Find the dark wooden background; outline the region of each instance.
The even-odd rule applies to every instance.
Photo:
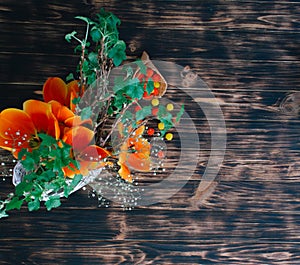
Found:
[[[77,27],[76,15],[89,15],[103,7],[117,15],[122,21],[119,33],[129,46],[128,53],[132,58],[139,56],[146,49],[153,59],[173,62],[183,66],[188,65],[208,84],[221,106],[226,122],[228,142],[225,158],[216,183],[199,197],[199,210],[189,207],[189,200],[196,190],[205,166],[208,151],[209,133],[204,117],[193,112],[193,103],[187,105],[187,111],[191,113],[199,132],[203,158],[194,176],[181,191],[163,203],[130,211],[124,211],[116,205],[106,208],[97,208],[97,199],[88,198],[88,191],[81,191],[71,196],[60,208],[47,213],[45,209],[30,214],[24,209],[0,221],[0,264],[300,264],[300,210],[299,186],[300,176],[299,145],[300,129],[298,112],[300,101],[300,1],[236,0],[129,1],[81,0],[66,1],[28,0],[2,0],[0,6],[0,66],[0,108],[20,107],[24,99],[41,97],[38,92],[48,76],[60,76],[64,78],[76,65],[77,57],[73,55],[72,47],[64,41],[64,35]],[[2,196],[12,189],[9,176],[0,182],[0,191]],[[8,168],[2,167],[2,177],[10,172]],[[1,159],[5,161],[12,159],[2,152]]]

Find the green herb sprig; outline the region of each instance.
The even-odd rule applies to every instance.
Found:
[[[61,205],[60,197],[68,197],[73,190],[82,179],[82,175],[79,174],[75,175],[73,179],[67,179],[64,175],[63,168],[72,164],[74,167],[79,168],[78,162],[71,157],[71,146],[63,142],[59,142],[54,138],[45,134],[38,134],[39,138],[41,141],[38,147],[30,152],[23,148],[19,154],[19,159],[27,173],[23,177],[22,181],[16,186],[14,193],[9,194],[5,200],[0,200],[0,218],[8,216],[7,212],[14,209],[20,209],[23,204],[26,203],[29,211],[39,210],[43,201],[48,211]]]

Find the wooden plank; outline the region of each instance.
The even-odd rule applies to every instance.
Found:
[[[137,208],[132,211],[123,211],[115,202],[108,208],[97,208],[98,200],[87,191],[82,190],[63,201],[62,207],[47,213],[44,207],[38,212],[28,213],[24,207],[20,212],[12,212],[10,218],[0,222],[0,264],[72,264],[299,264],[299,201],[298,190],[300,178],[299,147],[299,75],[300,5],[298,1],[227,0],[197,1],[193,0],[173,1],[114,1],[104,0],[63,2],[59,1],[25,1],[5,0],[0,3],[1,40],[0,108],[21,107],[22,102],[30,97],[41,98],[39,92],[48,75],[65,77],[74,68],[79,58],[72,54],[73,46],[64,42],[64,35],[74,29],[76,15],[88,15],[103,6],[121,18],[121,37],[129,44],[128,52],[130,61],[140,55],[143,50],[147,50],[153,59],[171,61],[183,66],[188,65],[208,84],[223,112],[227,130],[227,145],[225,157],[218,175],[202,190],[198,188],[205,170],[210,153],[211,133],[205,115],[196,103],[206,104],[209,99],[202,94],[193,100],[182,92],[171,88],[165,96],[179,103],[185,101],[186,109],[193,121],[199,134],[200,154],[191,148],[185,158],[200,155],[197,169],[186,184],[185,175],[177,181],[185,186],[162,203]],[[168,144],[168,158],[165,163],[167,170],[154,176],[145,174],[140,177],[140,186],[156,183],[168,177],[178,163],[180,141],[175,133],[175,139]],[[0,197],[12,190],[10,170],[14,164],[6,152],[0,152],[0,164],[3,160],[7,166],[0,165]],[[158,198],[165,193],[172,193],[172,183],[168,183],[164,190],[153,194]],[[181,132],[189,136],[189,128],[180,128]],[[75,25],[81,33],[84,27]]]
[[[243,263],[250,264],[261,262],[284,264],[294,264],[299,259],[297,229],[289,225],[280,213],[274,213],[262,212],[258,214],[254,213],[241,213],[235,214],[229,211],[217,212],[212,211],[196,212],[181,214],[168,211],[147,211],[121,212],[117,215],[105,209],[86,211],[86,215],[78,216],[77,211],[61,211],[55,215],[64,225],[56,226],[42,213],[35,216],[39,220],[38,226],[28,223],[26,227],[19,227],[17,222],[6,226],[4,243],[2,247],[2,260],[7,262],[18,261],[18,257],[11,252],[10,243],[14,242],[16,252],[21,253],[24,262],[49,264],[53,259],[62,264],[80,260],[86,264],[93,264],[97,261],[113,264],[119,261],[128,262],[156,262],[164,264],[197,264],[205,262],[221,263],[228,262],[235,264]],[[94,227],[93,233],[77,234],[77,231],[86,230],[87,227]],[[288,217],[297,222],[299,215],[293,214]],[[261,230],[260,221],[264,221],[266,230]],[[283,240],[278,242],[279,234]],[[93,219],[86,218],[93,214]]]
[[[276,91],[284,93],[299,91],[299,61],[286,62],[274,61],[268,61],[264,62],[256,61],[248,61],[236,59],[234,60],[218,60],[190,59],[192,58],[180,59],[172,57],[168,59],[165,57],[161,58],[155,56],[154,59],[165,61],[173,62],[183,67],[189,65],[208,85],[211,90],[225,90],[229,92],[225,97],[233,96],[235,91],[259,91],[269,93]],[[53,56],[40,54],[39,56],[32,56],[32,54],[0,54],[1,61],[12,62],[7,66],[3,67],[3,69],[0,73],[1,86],[6,85],[18,85],[21,83],[27,85],[35,85],[40,84],[40,90],[44,81],[50,76],[60,76],[63,78],[70,72],[75,72],[78,57],[69,55],[63,56],[57,55]],[[261,94],[252,94],[253,99],[256,96],[261,97]],[[70,68],[70,64],[75,66]],[[239,97],[239,93],[234,96]]]

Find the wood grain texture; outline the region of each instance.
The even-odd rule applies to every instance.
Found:
[[[184,102],[188,113],[192,118],[199,136],[200,148],[198,167],[188,182],[173,197],[154,205],[140,207],[131,211],[123,211],[115,202],[108,208],[97,208],[98,201],[82,190],[63,201],[62,207],[47,213],[44,207],[40,212],[28,213],[24,208],[19,212],[13,212],[9,218],[0,222],[0,264],[252,264],[300,264],[299,240],[300,208],[299,190],[300,180],[299,110],[300,106],[300,3],[296,1],[237,0],[233,1],[217,0],[204,1],[188,0],[178,1],[166,0],[124,1],[92,0],[59,1],[5,0],[0,3],[0,66],[0,108],[21,107],[24,100],[31,98],[39,99],[42,85],[48,76],[65,76],[75,69],[78,57],[73,54],[73,46],[64,42],[64,35],[77,27],[74,15],[88,16],[103,7],[115,13],[122,21],[119,35],[127,42],[129,59],[137,58],[145,49],[153,59],[173,62],[183,66],[189,65],[209,87],[221,108],[226,123],[227,145],[225,156],[217,178],[209,184],[207,189],[202,191],[197,190],[206,167],[211,149],[211,132],[205,115],[197,104],[214,104],[204,97],[191,98],[181,90],[170,88],[165,97],[178,102]],[[0,197],[12,190],[9,174],[13,164],[7,152],[1,151],[0,158],[7,166],[0,166],[1,178],[5,178],[0,187]],[[177,164],[180,141],[175,139],[168,147],[167,172],[172,170]],[[141,185],[146,185],[160,181],[163,176],[159,174],[155,177],[141,179]],[[189,128],[180,128],[182,132],[188,134]],[[78,26],[78,32],[82,32],[84,27]]]

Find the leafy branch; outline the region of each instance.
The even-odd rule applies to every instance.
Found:
[[[29,211],[39,210],[43,200],[48,211],[61,205],[60,196],[68,197],[71,192],[78,184],[82,180],[82,175],[78,174],[72,179],[67,179],[64,175],[63,168],[72,165],[78,168],[79,164],[71,156],[71,146],[63,142],[57,142],[57,140],[50,136],[45,134],[39,134],[41,142],[38,148],[31,151],[24,149],[23,148],[19,154],[19,158],[26,172],[21,181],[16,187],[14,193],[9,194],[5,200],[0,202],[0,218],[8,216],[6,212],[15,209],[20,209],[23,204],[26,203]]]

